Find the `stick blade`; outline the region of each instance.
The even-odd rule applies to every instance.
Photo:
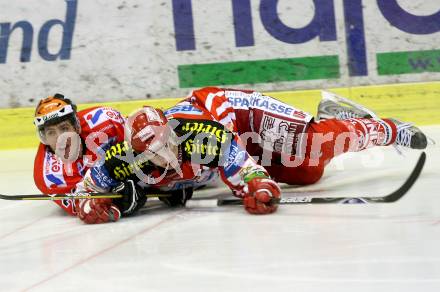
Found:
[[[423,151],[420,155],[416,165],[410,175],[405,182],[401,187],[390,194],[384,197],[384,202],[395,202],[402,198],[411,188],[417,180],[421,173],[423,169],[424,165],[426,161],[426,153]]]

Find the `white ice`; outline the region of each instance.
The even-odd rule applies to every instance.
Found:
[[[409,193],[396,203],[361,205],[295,205],[281,206],[276,214],[264,216],[250,216],[240,207],[191,207],[173,210],[154,206],[156,202],[136,217],[123,219],[116,223],[96,225],[84,225],[76,218],[65,215],[52,201],[0,201],[0,291],[266,291],[388,291],[440,291],[440,156],[440,145],[427,148],[427,162],[421,176]],[[383,195],[398,187],[410,172],[420,151],[405,151],[405,156],[399,156],[391,146],[343,156],[330,164],[321,182],[313,186],[296,190],[302,195],[309,193],[319,196],[372,194]],[[39,193],[33,184],[32,173],[34,150],[0,151],[0,193],[9,195]],[[440,143],[440,125],[423,128],[433,138]]]

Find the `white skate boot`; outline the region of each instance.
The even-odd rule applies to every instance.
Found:
[[[318,110],[317,117],[318,120],[335,118],[340,120],[352,118],[372,118],[371,112],[367,109],[365,109],[361,106],[347,99],[332,93],[324,91],[321,91],[322,98],[318,106]]]

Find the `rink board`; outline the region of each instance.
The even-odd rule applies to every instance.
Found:
[[[418,125],[431,125],[440,123],[440,82],[431,82],[427,83],[419,83],[399,84],[327,89],[358,102],[375,111],[382,117],[393,117],[412,122]],[[2,135],[0,150],[7,149],[27,148],[37,146],[38,141],[32,121],[34,108],[19,108],[17,109],[0,109],[0,131]],[[320,99],[320,90],[304,90],[300,91],[267,92],[272,96],[305,111],[316,114],[316,109]],[[171,99],[149,99],[134,101],[113,102],[103,104],[116,108],[126,115],[142,105],[149,105],[157,107],[166,108],[175,104],[182,98],[173,98]],[[80,104],[80,109],[92,106],[97,104]]]

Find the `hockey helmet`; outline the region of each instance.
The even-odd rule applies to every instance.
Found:
[[[34,123],[38,130],[39,136],[41,141],[45,144],[44,134],[44,130],[46,126],[54,125],[64,121],[69,120],[74,127],[80,132],[80,127],[78,118],[76,114],[77,109],[76,105],[72,103],[70,99],[65,98],[64,95],[58,93],[53,96],[50,96],[41,100],[38,104],[35,111],[34,118]]]
[[[128,117],[126,124],[126,138],[133,150],[137,153],[141,153],[152,162],[157,165],[166,168],[170,167],[177,169],[179,164],[177,154],[174,150],[177,150],[177,139],[176,135],[169,125],[167,119],[162,111],[149,106],[145,106]]]
[[[138,153],[141,153],[146,151],[155,153],[160,149],[165,146],[169,138],[171,130],[166,123],[168,122],[162,111],[149,106],[145,106],[129,116],[126,123],[127,129],[126,128],[127,139],[134,151]]]

